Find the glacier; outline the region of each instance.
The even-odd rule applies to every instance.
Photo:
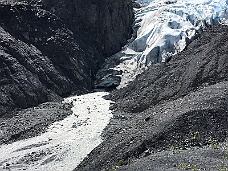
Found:
[[[228,0],[153,0],[137,0],[136,3],[138,3],[140,7],[134,9],[135,11],[135,20],[133,27],[134,32],[131,39],[127,42],[129,43],[123,47],[121,51],[110,57],[106,62],[101,70],[97,73],[97,80],[95,84],[96,87],[106,87],[113,86],[119,88],[126,86],[129,82],[134,80],[136,76],[144,71],[149,66],[152,64],[158,64],[164,62],[168,62],[172,57],[174,55],[184,50],[189,43],[196,39],[205,28],[220,24],[228,24],[228,12],[227,10]]]

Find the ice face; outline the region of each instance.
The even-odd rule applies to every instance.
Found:
[[[183,50],[189,42],[191,42],[195,38],[197,31],[207,26],[213,26],[213,25],[226,23],[228,15],[227,10],[227,1],[223,0],[180,0],[164,1],[158,0],[154,0],[148,5],[136,10],[136,20],[140,20],[140,26],[137,32],[137,37],[128,47],[132,49],[136,52],[139,52],[140,54],[139,60],[138,60],[140,67],[145,67],[153,63],[158,63],[163,62],[171,55],[173,55]]]
[[[114,55],[115,57],[120,58],[121,63],[111,69],[115,70],[123,71],[121,75],[118,75],[121,79],[119,88],[123,87],[130,81],[131,81],[151,64],[164,62],[170,59],[174,55],[181,51],[192,41],[198,36],[203,28],[219,24],[227,24],[228,15],[227,8],[228,0],[153,0],[139,0],[135,2],[140,4],[142,8],[135,8],[135,20],[133,28],[135,32],[133,37],[125,47],[123,47],[122,51]],[[111,80],[109,76],[109,82]]]

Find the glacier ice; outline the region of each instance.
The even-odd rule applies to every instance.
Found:
[[[219,24],[227,24],[228,14],[227,8],[228,0],[153,0],[137,0],[136,2],[140,4],[141,8],[135,8],[135,20],[133,28],[134,32],[132,38],[128,42],[128,44],[123,47],[121,51],[114,55],[108,60],[106,62],[102,71],[98,72],[98,75],[105,75],[103,78],[98,80],[95,85],[98,87],[104,87],[111,84],[112,81],[117,87],[117,82],[120,84],[118,88],[124,87],[139,74],[152,64],[164,62],[170,59],[172,56],[185,49],[186,46],[197,37],[202,30],[207,27]],[[104,74],[108,69],[108,75]],[[116,73],[122,73],[117,76]],[[121,79],[117,79],[117,77],[121,77]],[[111,71],[114,74],[110,74]],[[115,72],[120,71],[122,72]]]

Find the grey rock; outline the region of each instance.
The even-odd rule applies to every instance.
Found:
[[[72,113],[71,109],[72,105],[66,103],[56,102],[49,102],[38,105],[37,107],[28,108],[23,110],[17,111],[12,112],[11,115],[7,115],[5,116],[0,118],[0,131],[0,144],[6,143],[5,144],[24,139],[29,138],[40,135],[41,133],[45,132],[49,125],[57,121],[59,121],[72,114]],[[3,124],[3,123],[7,123],[8,124]],[[28,148],[32,148],[30,147],[25,147]],[[38,143],[37,146],[39,145]]]
[[[113,69],[100,69],[96,75],[96,79],[94,83],[94,87],[97,88],[114,88],[118,86],[120,84],[122,71],[118,71]]]
[[[108,0],[86,0],[88,1],[80,0],[75,1],[69,0],[55,0],[51,1],[47,0],[42,0],[41,3],[43,6],[43,8],[52,12],[62,19],[71,30],[75,33],[80,33],[74,36],[87,35],[82,38],[91,46],[95,46],[107,56],[109,56],[119,51],[126,42],[126,38],[130,38],[132,30],[131,26],[133,21],[133,15],[132,4],[131,0],[114,0],[116,1]]]

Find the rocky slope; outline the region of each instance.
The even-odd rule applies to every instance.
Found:
[[[105,141],[95,149],[91,153],[75,170],[143,170],[173,170],[194,169],[219,170],[228,164],[225,156],[227,149],[227,144],[217,144],[217,142],[227,141],[228,91],[228,53],[227,49],[228,43],[228,39],[227,34],[228,30],[228,26],[219,26],[206,30],[198,40],[193,41],[186,50],[175,56],[169,63],[152,65],[144,73],[139,76],[127,87],[113,92],[113,95],[108,97],[116,101],[116,104],[111,108],[115,110],[113,119],[104,133]]]
[[[75,92],[80,93],[91,90],[92,84],[93,76],[104,60],[106,56],[112,54],[120,49],[130,35],[130,31],[133,15],[130,1],[125,1],[121,0],[113,2],[109,0],[102,1],[92,1],[88,3],[83,1],[59,1],[55,3],[47,1],[31,2],[8,0],[4,0],[0,2],[0,15],[5,17],[0,17],[0,100],[0,116],[9,112],[16,108],[25,108],[37,105],[47,101],[58,100]]]
[[[34,108],[29,108],[11,113],[11,116],[7,115],[7,117],[1,117],[0,120],[0,145],[5,144],[9,144],[13,142],[29,138],[40,135],[42,133],[46,132],[49,125],[57,121],[61,121],[62,120],[66,117],[72,114],[71,107],[72,109],[72,104],[63,103],[57,102],[49,102],[38,105]]]

